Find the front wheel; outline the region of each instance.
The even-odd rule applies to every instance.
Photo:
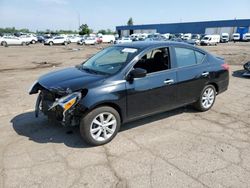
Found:
[[[212,85],[209,85],[205,86],[200,95],[199,99],[194,105],[195,108],[200,111],[203,112],[207,111],[212,108],[213,105],[215,101],[216,97],[216,90],[214,86]]]
[[[121,121],[119,113],[113,108],[106,106],[102,106],[104,107],[99,107],[93,110],[83,117],[80,124],[80,132],[82,137],[88,144],[96,146],[105,144],[111,141],[116,135],[120,128]]]

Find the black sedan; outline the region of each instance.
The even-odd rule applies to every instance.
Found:
[[[200,111],[208,111],[213,105],[217,95],[227,90],[229,82],[229,68],[222,58],[216,57],[203,50],[184,43],[174,42],[136,42],[116,45],[107,48],[98,53],[83,63],[77,66],[50,73],[39,78],[30,89],[30,94],[39,93],[36,105],[36,117],[40,111],[50,118],[56,119],[66,126],[80,125],[80,131],[84,140],[90,144],[95,145],[102,145],[112,140],[118,132],[121,124],[127,122],[165,111],[171,110],[189,104],[193,104],[196,109]]]

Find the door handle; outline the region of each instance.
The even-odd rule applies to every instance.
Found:
[[[174,80],[172,79],[168,79],[164,81],[164,84],[169,85],[174,83]]]
[[[203,72],[202,75],[203,77],[207,77],[209,74],[209,72]]]

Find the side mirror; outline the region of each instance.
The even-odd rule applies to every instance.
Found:
[[[141,78],[146,76],[147,72],[145,69],[140,68],[136,68],[132,70],[128,75],[127,80],[130,81],[134,79],[135,78]]]

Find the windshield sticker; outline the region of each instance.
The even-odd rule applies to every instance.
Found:
[[[124,53],[133,53],[137,52],[137,49],[129,48],[125,48],[121,51]]]

